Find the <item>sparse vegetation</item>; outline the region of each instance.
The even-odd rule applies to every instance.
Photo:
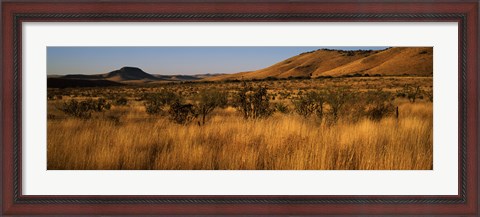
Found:
[[[132,86],[93,88],[48,89],[48,169],[122,169],[201,170],[218,169],[280,170],[379,169],[433,169],[433,159],[432,78],[413,77],[363,77],[288,80],[274,79],[253,81],[219,82],[167,83],[153,86]]]

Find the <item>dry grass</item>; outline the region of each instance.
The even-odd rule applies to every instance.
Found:
[[[219,88],[233,93],[241,87],[241,83],[177,83],[173,84],[156,84],[149,86],[134,86],[103,88],[52,89],[47,92],[54,96],[63,96],[62,99],[48,100],[47,149],[48,169],[125,169],[198,170],[225,169],[234,170],[349,170],[353,169],[368,170],[433,170],[433,104],[425,99],[410,104],[407,99],[397,97],[394,104],[399,107],[400,114],[398,120],[392,115],[375,122],[368,119],[343,116],[336,124],[331,124],[326,117],[322,122],[313,116],[306,119],[291,113],[287,114],[275,113],[272,117],[258,120],[244,120],[235,108],[216,109],[203,126],[194,123],[187,125],[178,125],[165,117],[148,115],[140,98],[144,93],[152,93],[165,89],[190,98],[203,89]],[[303,92],[333,87],[347,86],[358,92],[379,89],[395,93],[405,85],[418,86],[425,90],[432,90],[432,77],[361,77],[326,79],[259,81],[254,84],[267,87],[273,103],[280,102],[290,106],[292,98]],[[68,117],[56,108],[64,102],[73,99],[82,100],[101,97],[111,101],[121,96],[128,98],[128,106],[113,106],[112,110],[94,114],[93,119],[83,120]]]
[[[341,120],[335,124],[320,123],[313,118],[307,120],[292,114],[276,114],[270,118],[253,121],[241,118],[235,110],[231,108],[221,110],[217,109],[206,125],[178,125],[162,117],[151,118],[146,116],[140,102],[136,102],[128,107],[114,107],[108,114],[121,114],[119,122],[111,121],[106,113],[90,120],[82,120],[70,118],[48,120],[48,169],[70,169],[74,170],[91,169],[122,169],[193,170],[344,170],[358,169],[363,170],[433,170],[433,141],[432,104],[428,102],[404,103],[399,104],[400,118],[388,117],[377,122],[365,119],[352,123],[347,120]]]

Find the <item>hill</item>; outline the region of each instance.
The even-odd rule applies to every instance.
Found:
[[[266,68],[254,71],[223,75],[203,79],[211,81],[241,79],[262,79],[270,77],[278,78],[299,77],[309,77],[313,78],[323,76],[333,76],[333,77],[358,74],[365,75],[400,75],[429,76],[433,74],[433,47],[396,47],[383,50],[365,50],[349,51],[324,49],[303,53],[287,59]]]
[[[108,73],[102,74],[84,75],[86,74],[71,74],[63,76],[49,76],[49,78],[75,79],[88,80],[106,80],[118,82],[129,81],[138,81],[142,80],[145,81],[149,81],[166,80],[161,78],[154,76],[145,72],[141,69],[136,67],[122,67],[121,69],[115,70]]]
[[[143,71],[142,69],[135,67],[122,67],[121,69],[110,72],[106,74],[100,75],[103,78],[107,80],[116,81],[127,81],[140,80],[151,81],[164,80],[164,79],[156,77]]]

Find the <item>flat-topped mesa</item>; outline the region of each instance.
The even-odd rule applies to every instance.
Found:
[[[160,79],[148,73],[147,73],[141,69],[136,67],[125,66],[118,70],[113,71],[106,74],[105,73],[103,77],[108,79],[111,80],[121,81],[130,80],[160,80]]]

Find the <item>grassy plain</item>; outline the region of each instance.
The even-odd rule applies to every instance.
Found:
[[[188,83],[172,83],[102,88],[84,88],[48,89],[47,163],[49,170],[65,169],[74,170],[110,169],[173,170],[429,170],[433,169],[433,106],[426,96],[420,94],[416,101],[412,102],[397,93],[406,85],[417,86],[426,91],[432,91],[432,77],[354,77],[346,78],[259,81],[249,82],[252,86],[263,86],[267,88],[271,106],[281,103],[288,107],[286,111],[273,113],[270,117],[255,119],[245,119],[235,106],[230,105],[224,108],[216,108],[207,118],[206,124],[202,125],[195,121],[187,124],[177,124],[167,117],[159,115],[150,115],[146,112],[142,94],[169,90],[190,100],[197,92],[207,89],[216,88],[228,92],[230,102],[243,83],[240,82]],[[331,108],[327,105],[325,109],[325,117],[321,119],[314,115],[305,118],[295,112],[292,100],[306,92],[337,87],[347,87],[353,92],[363,92],[380,89],[393,95],[392,103],[398,110],[398,118],[394,111],[376,121],[358,114],[358,105],[353,102],[345,106],[338,118],[334,122],[330,116]],[[91,118],[83,119],[67,116],[59,108],[64,103],[72,99],[80,100],[95,99],[102,97],[112,104],[109,110],[93,113]],[[122,97],[127,99],[127,105],[115,105],[115,99]]]

